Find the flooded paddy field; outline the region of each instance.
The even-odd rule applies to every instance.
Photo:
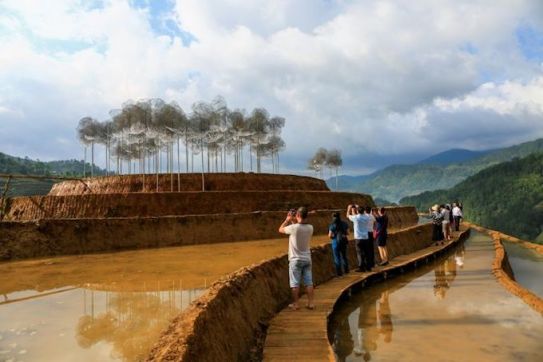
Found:
[[[505,241],[502,241],[514,274],[515,280],[524,287],[528,289],[543,299],[543,282],[542,278],[543,274],[543,256],[535,251],[527,248],[519,244]]]
[[[522,300],[507,292],[490,272],[495,253],[491,238],[485,234],[472,231],[472,236],[449,254],[409,273],[362,290],[344,303],[335,315],[330,326],[329,336],[338,361],[398,361],[433,360],[446,361],[543,361],[541,345],[543,333],[543,318],[525,304]]]
[[[144,358],[170,320],[184,309],[212,283],[222,276],[243,267],[267,258],[286,253],[288,240],[278,239],[232,243],[214,244],[76,256],[70,256],[0,263],[0,361],[100,361],[115,360],[136,361]],[[328,239],[324,236],[314,238],[314,245]]]

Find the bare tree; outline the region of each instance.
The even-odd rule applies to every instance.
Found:
[[[309,160],[308,165],[308,169],[312,170],[319,174],[320,174],[321,179],[323,177],[322,173],[324,167],[326,163],[328,152],[326,149],[321,147],[316,152],[314,156]]]
[[[338,189],[338,171],[339,169],[342,165],[343,164],[341,151],[337,149],[332,149],[327,152],[326,165],[328,167],[335,170],[335,186],[336,192]]]

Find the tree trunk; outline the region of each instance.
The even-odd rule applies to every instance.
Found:
[[[91,177],[93,177],[94,167],[94,140],[91,144]]]
[[[86,167],[87,151],[87,147],[85,144],[84,149],[84,156],[83,173],[83,177],[86,177]]]
[[[177,162],[178,178],[177,183],[178,181],[178,192],[180,192],[180,144],[179,135],[177,138]]]

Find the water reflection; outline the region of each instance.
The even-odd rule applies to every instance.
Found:
[[[141,292],[103,291],[84,288],[73,288],[55,293],[49,293],[0,306],[0,360],[15,360],[23,356],[31,360],[74,360],[70,356],[77,356],[77,360],[96,360],[113,359],[135,361],[144,359],[150,349],[170,320],[203,293],[205,289],[182,290],[177,288],[169,290]],[[21,311],[32,312],[26,315]],[[171,282],[172,285],[181,283]]]
[[[119,360],[135,361],[143,359],[171,319],[178,314],[203,292],[209,284],[226,274],[263,259],[286,253],[284,238],[237,243],[230,243],[144,250],[77,256],[71,256],[0,263],[0,356],[0,361],[24,359],[34,361],[96,361]]]
[[[351,297],[334,315],[329,335],[338,361],[403,360],[465,360],[467,355],[472,360],[542,360],[543,352],[540,348],[540,337],[543,332],[543,318],[525,305],[522,301],[508,293],[496,281],[491,272],[491,268],[494,252],[490,239],[475,232],[465,249],[463,245],[444,257],[409,273],[365,289]]]

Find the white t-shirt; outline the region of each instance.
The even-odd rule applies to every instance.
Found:
[[[455,206],[452,211],[453,215],[453,216],[462,217],[462,213],[461,209],[457,206]]]
[[[292,224],[284,227],[285,233],[289,235],[289,240],[288,257],[289,261],[294,259],[301,260],[311,261],[310,243],[313,232],[313,226],[309,224]]]
[[[365,214],[356,214],[354,215],[349,215],[348,217],[351,222],[353,222],[354,228],[354,239],[368,239],[368,233],[370,230],[368,229],[371,219],[369,215]]]

